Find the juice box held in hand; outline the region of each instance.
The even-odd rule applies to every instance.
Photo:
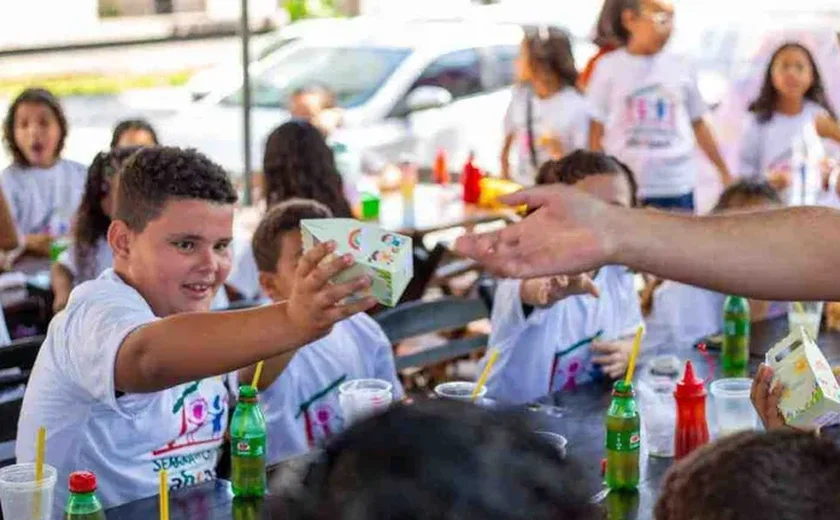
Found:
[[[810,336],[801,327],[774,346],[766,355],[766,361],[774,370],[773,386],[780,381],[784,388],[779,407],[788,425],[796,427],[821,427],[840,423],[840,388],[829,364],[822,352]]]
[[[371,278],[372,284],[363,296],[371,295],[382,304],[389,306],[395,306],[413,276],[413,251],[411,238],[406,236],[381,229],[373,225],[350,219],[313,219],[301,221],[301,228],[304,251],[319,243],[334,240],[337,245],[335,255],[352,254],[355,260],[355,264],[336,278],[335,282],[340,283],[365,275]]]

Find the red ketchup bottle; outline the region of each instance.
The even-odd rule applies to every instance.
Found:
[[[677,416],[675,434],[675,459],[679,460],[709,441],[709,433],[706,415],[706,394],[704,382],[696,377],[691,361],[686,361],[685,371],[682,380],[678,382],[674,394],[677,407]]]
[[[466,204],[477,204],[480,198],[480,183],[482,176],[481,171],[474,165],[474,153],[471,152],[467,161],[464,165],[462,173],[463,193],[463,199]]]

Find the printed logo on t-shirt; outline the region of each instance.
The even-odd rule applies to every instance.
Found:
[[[604,331],[600,331],[594,335],[583,339],[567,347],[557,350],[554,355],[549,385],[549,393],[553,393],[558,391],[575,390],[579,384],[587,383],[594,378],[596,372],[588,361],[590,354],[587,347],[602,335]]]
[[[655,85],[634,91],[625,99],[624,112],[624,124],[627,129],[627,147],[646,148],[667,148],[672,146],[677,136],[677,112],[679,105],[679,98],[661,85]]]
[[[178,436],[162,447],[151,452],[154,473],[166,468],[169,472],[170,487],[175,489],[215,478],[215,466],[219,445],[225,430],[228,407],[228,397],[224,385],[217,383],[215,391],[211,388],[201,392],[200,388],[203,382],[209,382],[219,379],[215,378],[195,382],[182,386],[182,390],[171,411],[180,423]],[[195,447],[207,445],[209,449],[196,451]]]
[[[343,429],[344,420],[337,405],[337,389],[347,378],[346,373],[301,403],[295,419],[303,417],[307,444],[311,448],[321,445]]]

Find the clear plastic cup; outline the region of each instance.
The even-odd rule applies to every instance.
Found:
[[[788,313],[788,321],[791,332],[798,330],[799,327],[803,327],[809,335],[815,342],[818,338],[823,311],[823,302],[793,302],[789,304]]]
[[[52,514],[53,498],[57,475],[56,468],[45,464],[43,468],[43,478],[40,483],[35,480],[35,464],[31,463],[11,465],[0,469],[0,502],[4,520],[49,520]]]
[[[356,379],[344,383],[339,386],[339,402],[346,422],[350,424],[387,409],[393,401],[392,384],[388,381],[376,379]]]
[[[723,436],[741,431],[756,429],[757,421],[757,414],[750,400],[750,392],[752,380],[748,378],[727,378],[716,380],[711,384],[710,389],[714,403],[714,410],[719,436]]]
[[[456,381],[439,384],[434,389],[435,394],[442,398],[468,402],[472,402],[472,396],[476,386],[475,382]],[[482,399],[487,392],[486,386],[483,386],[478,395],[477,399]]]
[[[676,402],[673,394],[676,387],[676,381],[666,376],[653,376],[649,378],[643,378],[636,384],[636,393],[641,413],[641,425],[644,432],[643,438],[650,456],[668,458],[674,456],[674,438],[676,419]]]
[[[556,433],[545,431],[536,431],[534,433],[552,445],[558,452],[562,458],[565,458],[568,441],[564,436]]]

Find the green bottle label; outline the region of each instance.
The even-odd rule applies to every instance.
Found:
[[[728,336],[736,336],[745,337],[750,335],[750,320],[740,316],[738,317],[726,317],[724,323],[724,334]]]
[[[606,436],[606,448],[611,451],[626,452],[638,451],[640,447],[640,430],[620,431],[609,431],[608,429]]]
[[[231,446],[232,455],[236,457],[262,457],[265,453],[265,436],[260,437],[244,438],[232,439]]]

